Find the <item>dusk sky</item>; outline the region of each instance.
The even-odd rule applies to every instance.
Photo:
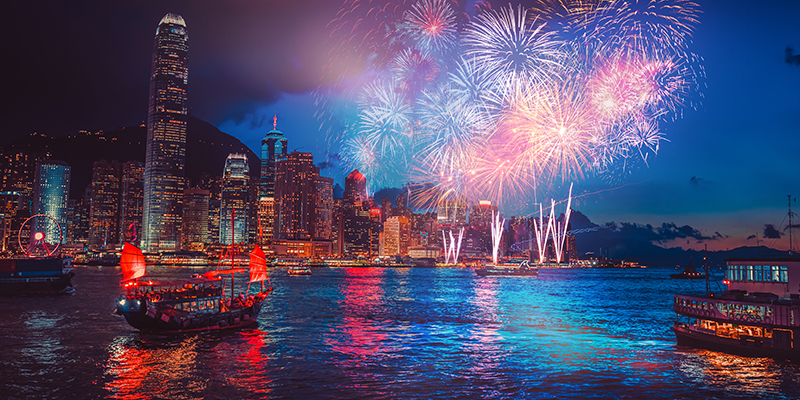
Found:
[[[259,154],[260,139],[272,128],[272,116],[278,114],[278,127],[289,139],[289,149],[312,152],[316,162],[330,161],[339,167],[322,171],[342,183],[349,167],[330,155],[340,153],[338,138],[327,131],[339,129],[318,118],[320,98],[313,91],[333,83],[330,66],[332,41],[329,37],[342,1],[176,1],[154,2],[53,1],[31,2],[14,0],[2,6],[2,34],[5,74],[2,142],[35,131],[56,135],[141,124],[146,118],[150,64],[154,33],[160,19],[169,12],[184,16],[189,34],[189,102],[192,114],[235,136]],[[800,52],[800,1],[755,2],[736,0],[698,1],[701,12],[688,49],[701,57],[705,74],[697,107],[683,107],[676,118],[659,124],[663,137],[655,157],[648,157],[648,165],[612,179],[589,177],[576,179],[574,208],[599,224],[614,221],[660,226],[664,222],[690,226],[704,235],[711,251],[755,244],[756,233],[763,244],[786,250],[788,239],[763,239],[765,226],[786,227],[787,195],[800,196],[798,118],[800,114],[800,57],[787,58],[787,45]],[[661,245],[702,248],[696,239],[678,239]],[[568,182],[547,192],[558,198],[565,198]],[[350,6],[375,7],[377,1],[349,1]],[[476,5],[460,3],[462,13],[469,14]],[[506,6],[508,2],[493,2],[493,8]]]

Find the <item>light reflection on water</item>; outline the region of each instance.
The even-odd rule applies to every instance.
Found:
[[[704,292],[704,285],[669,280],[667,270],[544,270],[538,278],[476,278],[469,269],[315,269],[312,276],[288,277],[283,269],[269,271],[275,291],[261,312],[257,329],[167,337],[137,333],[111,311],[119,294],[117,268],[80,268],[76,278],[77,294],[64,297],[0,298],[0,377],[0,392],[23,398],[363,398],[755,398],[795,398],[800,391],[799,366],[765,359],[743,358],[720,353],[677,347],[669,328],[675,316],[671,309],[672,293]],[[177,277],[187,271],[171,268],[154,269],[153,274]]]

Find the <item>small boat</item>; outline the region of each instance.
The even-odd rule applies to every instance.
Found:
[[[305,266],[289,266],[287,270],[287,274],[291,276],[311,275],[311,270],[309,267]]]
[[[690,264],[684,268],[682,272],[678,274],[671,274],[669,278],[676,279],[707,279],[707,274],[702,272],[698,272],[692,264],[690,258]]]
[[[121,259],[121,265],[123,273],[122,284],[128,294],[118,302],[116,309],[117,314],[123,315],[130,325],[144,332],[177,333],[204,331],[245,327],[256,323],[259,312],[266,297],[272,290],[270,285],[264,285],[264,281],[269,282],[266,269],[266,258],[260,247],[256,246],[250,253],[249,269],[238,268],[234,265],[220,265],[218,269],[201,275],[195,274],[187,279],[164,281],[157,281],[145,277],[146,267],[144,257],[140,249],[129,243],[125,243]],[[234,279],[235,273],[246,273],[249,272],[249,281],[246,289],[237,295]],[[231,245],[230,260],[236,260],[236,245]],[[230,292],[226,294],[226,275],[230,276]],[[258,283],[261,289],[257,288],[252,283]]]
[[[478,276],[527,276],[538,277],[538,268],[530,266],[527,259],[519,264],[488,264],[483,267],[473,269]]]
[[[70,258],[54,257],[21,257],[15,258],[0,259],[0,294],[6,295],[25,294],[69,294],[75,291],[71,280],[74,276]]]

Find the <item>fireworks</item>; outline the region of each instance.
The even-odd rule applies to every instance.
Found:
[[[399,186],[409,181],[428,182],[418,187],[417,205],[433,205],[440,198],[504,200],[526,200],[541,190],[591,175],[616,179],[637,165],[647,164],[667,138],[661,124],[696,106],[704,76],[699,57],[690,52],[691,34],[699,22],[699,5],[688,0],[541,0],[531,9],[512,4],[494,9],[481,2],[476,14],[467,18],[466,5],[447,0],[423,0],[387,3],[348,0],[332,24],[333,51],[331,70],[345,64],[358,69],[358,74],[335,82],[334,100],[326,99],[322,103],[356,108],[350,112],[329,110],[319,115],[337,115],[343,127],[335,137],[345,160],[369,177],[372,187]]]

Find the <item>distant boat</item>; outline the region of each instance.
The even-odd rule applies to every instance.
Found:
[[[144,257],[140,249],[129,243],[125,243],[121,259],[123,277],[121,283],[127,292],[126,296],[118,302],[116,312],[124,317],[131,326],[145,332],[180,333],[245,327],[256,323],[258,314],[266,297],[272,290],[270,285],[265,286],[263,281],[269,281],[266,270],[266,257],[258,245],[250,252],[249,269],[238,268],[230,262],[202,275],[196,274],[189,278],[180,280],[156,281],[145,277],[146,269]],[[236,295],[234,278],[235,274],[249,272],[249,282],[246,290]],[[230,259],[236,260],[236,246],[232,245],[229,252]],[[230,295],[226,294],[226,280],[225,275],[230,275]],[[254,293],[250,290],[256,281],[261,286]]]
[[[473,269],[478,276],[527,276],[538,277],[538,268],[530,266],[526,259],[519,264],[488,264],[482,267]]]
[[[305,266],[289,266],[287,270],[287,274],[291,276],[311,275],[311,270],[309,267]]]
[[[706,279],[707,274],[702,272],[698,272],[694,266],[693,267],[690,258],[690,264],[684,268],[683,272],[676,274],[671,274],[669,278],[676,279]]]

